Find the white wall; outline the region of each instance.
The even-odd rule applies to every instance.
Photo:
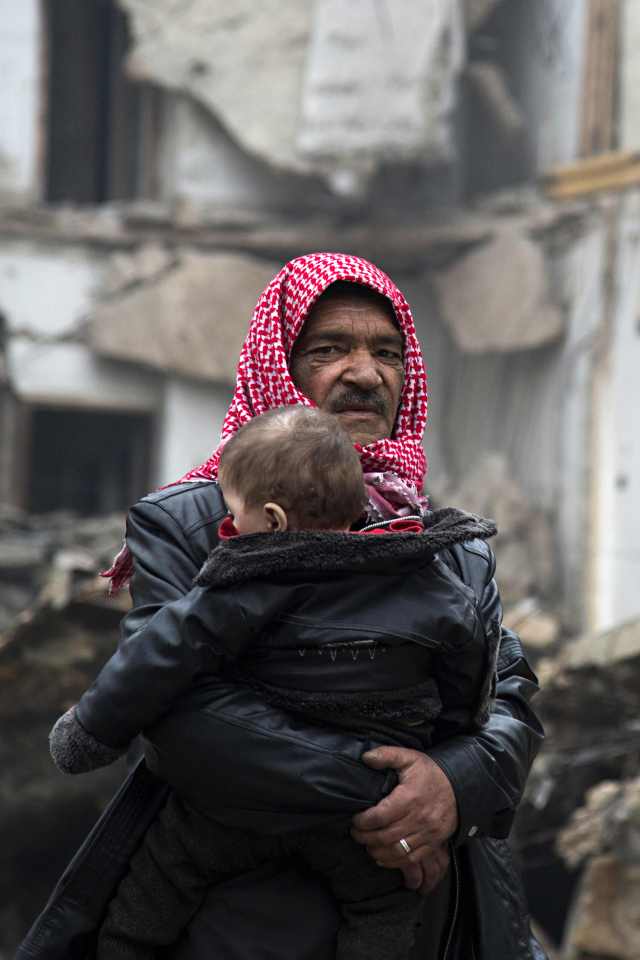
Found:
[[[318,186],[292,176],[274,172],[264,163],[252,157],[238,146],[220,124],[201,106],[187,97],[172,93],[166,95],[165,116],[160,153],[160,176],[162,197],[167,200],[185,199],[194,203],[251,211],[276,208],[297,203],[306,205],[315,198],[319,204],[326,198]]]
[[[594,539],[594,582],[597,588],[593,627],[604,630],[640,614],[640,326],[638,320],[640,309],[640,192],[636,190],[622,198],[618,230],[616,277],[617,298],[601,363],[600,388],[596,394],[596,431],[597,453],[595,459],[597,510],[594,520],[596,532]]]
[[[79,246],[69,247],[5,241],[0,248],[0,309],[7,319],[9,331],[28,330],[34,333],[54,336],[67,333],[86,317],[101,283],[107,262],[106,255]]]
[[[620,149],[638,150],[640,146],[640,3],[636,0],[622,0],[622,27],[620,36],[621,48],[621,59],[619,81],[619,89],[620,105],[618,131]]]
[[[17,395],[28,402],[40,402],[63,405],[78,405],[105,409],[151,411],[158,409],[161,399],[161,379],[155,374],[136,367],[100,359],[81,343],[39,344],[21,337],[10,338],[8,349],[8,367],[12,385]]]
[[[159,448],[157,460],[157,485],[169,483],[177,479],[193,467],[205,461],[217,446],[223,419],[231,399],[232,386],[205,384],[175,378],[166,380],[163,398]]]
[[[40,103],[41,67],[39,0],[0,0],[0,199],[23,203],[30,203],[39,196],[38,169],[39,152],[41,148],[39,126],[41,111]]]

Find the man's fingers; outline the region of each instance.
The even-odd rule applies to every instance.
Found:
[[[363,754],[361,760],[374,769],[385,769],[389,768],[399,770],[409,766],[415,761],[416,755],[416,751],[406,748],[400,747],[382,746],[369,751]]]
[[[420,887],[420,891],[422,895],[426,895],[436,888],[444,877],[449,867],[450,859],[449,851],[446,846],[441,846],[436,848],[431,852],[431,856],[427,857],[422,860],[421,865],[423,876],[423,881]]]
[[[378,848],[367,847],[367,851],[373,860],[378,864],[390,869],[403,869],[411,865],[416,865],[421,863],[423,859],[429,856],[431,849],[428,845],[420,844],[417,838],[414,841],[416,847],[412,847],[410,841],[406,841],[410,844],[410,851],[408,854],[405,849],[397,843],[390,847]]]
[[[397,786],[389,795],[385,797],[376,805],[354,816],[352,821],[356,829],[362,831],[381,830],[402,819],[408,811],[409,799],[405,796],[406,792],[401,786]]]
[[[412,890],[422,890],[425,882],[425,877],[421,863],[414,864],[408,863],[400,868],[404,877],[405,888]]]
[[[411,816],[393,822],[390,826],[375,830],[361,830],[352,827],[351,834],[352,838],[357,842],[372,848],[389,847],[404,839],[410,842],[412,836],[417,845],[438,844],[442,839],[438,830],[432,830],[429,823],[423,823],[421,818],[413,812]]]

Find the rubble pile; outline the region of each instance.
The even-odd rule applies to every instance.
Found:
[[[547,886],[541,897],[549,899],[552,868],[560,888],[558,910],[565,919],[562,960],[590,960],[601,957],[616,960],[637,960],[640,940],[640,718],[638,712],[638,691],[640,687],[640,619],[602,634],[582,637],[567,645],[557,657],[543,659],[538,666],[542,688],[535,705],[546,729],[547,741],[532,770],[516,823],[516,842],[526,873],[528,864],[540,864],[547,872],[540,875]]]
[[[640,939],[640,776],[622,782],[604,781],[588,791],[585,805],[574,813],[568,825],[558,836],[558,848],[568,866],[585,865],[569,920],[565,938],[567,958],[591,957],[595,954],[627,960],[637,959]]]
[[[127,599],[112,601],[106,597],[105,581],[98,578],[98,571],[108,565],[122,538],[123,517],[82,518],[61,513],[32,518],[4,506],[0,514],[0,681],[3,693],[0,699],[0,845],[4,867],[0,873],[0,958],[9,957],[44,903],[73,850],[79,845],[123,775],[122,763],[85,777],[66,777],[57,771],[49,757],[47,737],[50,727],[59,714],[75,702],[117,644],[118,626]]]

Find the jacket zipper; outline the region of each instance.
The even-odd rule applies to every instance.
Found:
[[[403,521],[415,520],[416,521],[423,522],[423,517],[419,515],[407,515],[409,516],[397,517],[369,524],[361,528],[356,532],[360,533],[364,533],[370,530],[385,527],[395,522],[399,519]]]
[[[449,951],[452,941],[456,925],[459,907],[460,893],[460,888],[459,869],[456,856],[456,851],[451,847],[451,861],[453,869],[454,881],[454,892],[453,905],[450,924],[444,950],[440,960],[448,960]]]

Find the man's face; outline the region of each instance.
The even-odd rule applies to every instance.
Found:
[[[312,310],[293,349],[290,366],[291,375],[299,390],[326,412],[335,413],[354,442],[365,445],[391,435],[400,399],[404,376],[403,357],[403,337],[383,306],[346,295],[319,301]]]

